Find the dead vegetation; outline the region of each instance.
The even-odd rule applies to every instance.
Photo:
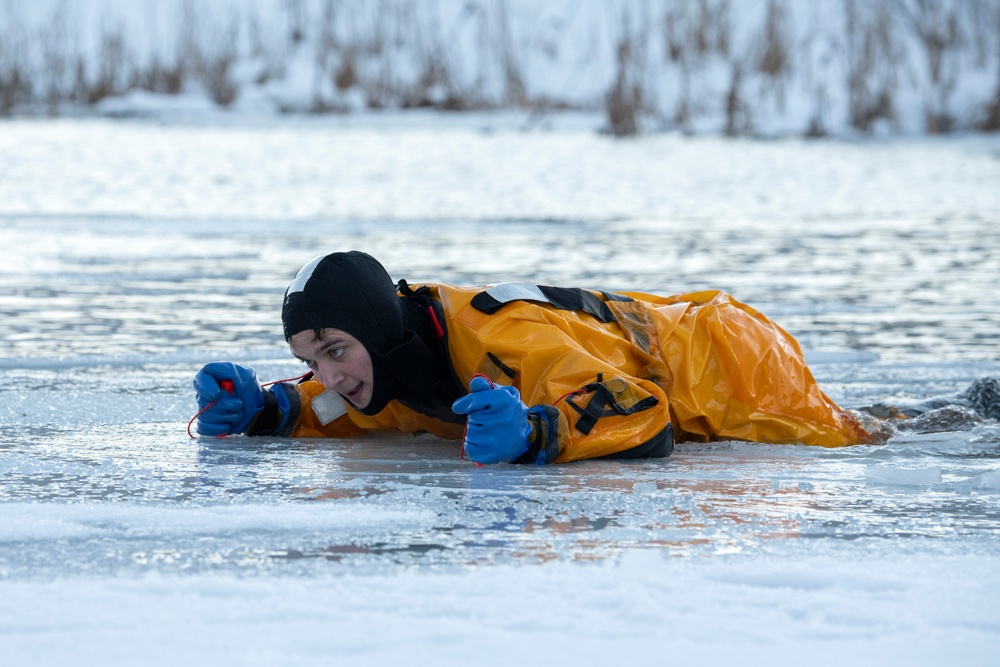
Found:
[[[192,0],[177,0],[176,34],[155,49],[144,46],[121,24],[103,14],[96,39],[84,46],[73,2],[57,1],[50,19],[32,25],[25,21],[13,0],[0,0],[0,114],[61,114],[137,90],[169,95],[200,90],[221,108],[234,104],[245,89],[279,84],[306,60],[315,74],[309,101],[279,103],[283,111],[306,113],[346,112],[359,108],[435,108],[445,110],[520,108],[542,114],[553,109],[604,109],[609,133],[625,137],[648,126],[690,132],[707,118],[718,118],[717,127],[730,136],[755,135],[767,114],[785,114],[792,95],[807,96],[816,110],[801,123],[804,136],[824,136],[830,116],[842,117],[859,133],[899,129],[901,114],[922,104],[925,131],[936,134],[963,129],[1000,130],[1000,0],[766,0],[751,23],[735,24],[746,12],[728,0],[618,0],[602,4],[608,11],[587,13],[571,2],[560,16],[535,25],[536,4],[517,0],[470,0],[450,15],[432,0],[283,0],[277,7],[282,30],[275,31],[275,15],[262,16],[252,3],[221,17]],[[589,78],[589,70],[611,72],[606,89],[592,98],[560,97],[561,91],[539,85],[529,64],[540,58],[563,62],[577,81]],[[962,114],[955,106],[961,78],[971,72],[993,72],[994,91],[985,91],[976,114]],[[608,35],[607,47],[574,61],[565,54],[580,35]],[[801,34],[801,13],[821,11],[840,20]],[[581,28],[579,22],[599,16],[602,24]],[[809,59],[821,50],[823,71]]]
[[[899,3],[903,19],[917,38],[917,43],[924,53],[930,86],[924,100],[924,110],[927,131],[933,134],[948,133],[953,127],[956,120],[950,108],[950,99],[955,89],[960,73],[960,54],[965,38],[960,28],[957,5],[939,0],[904,0]]]
[[[892,125],[896,123],[894,100],[902,56],[897,42],[896,21],[889,2],[870,2],[866,0],[845,0],[846,32],[848,110],[850,125],[861,131],[871,131],[878,120]]]

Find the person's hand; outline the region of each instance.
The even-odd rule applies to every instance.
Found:
[[[206,365],[196,374],[193,383],[197,393],[198,408],[205,410],[198,415],[197,431],[200,435],[220,436],[245,432],[252,420],[264,407],[263,392],[252,369],[227,362],[213,362]]]
[[[454,402],[452,409],[455,413],[468,415],[464,445],[465,450],[473,461],[483,464],[513,461],[526,452],[529,446],[528,439],[531,432],[527,406],[522,402],[518,390],[511,386],[494,386],[487,378],[478,376],[470,381],[470,393]]]

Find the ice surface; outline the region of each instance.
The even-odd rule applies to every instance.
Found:
[[[1000,490],[1000,471],[986,473],[971,480],[974,484],[975,488],[986,490]]]
[[[391,434],[355,440],[190,439],[184,429],[195,408],[190,379],[202,363],[225,358],[253,366],[264,381],[292,377],[304,371],[288,354],[278,322],[281,295],[298,266],[322,251],[358,248],[380,256],[394,278],[475,284],[515,280],[668,293],[719,286],[771,315],[803,342],[814,373],[830,396],[847,407],[907,405],[960,390],[977,377],[1000,374],[997,210],[1000,145],[995,138],[872,143],[733,142],[676,137],[617,142],[572,128],[534,133],[377,121],[260,123],[235,126],[67,121],[0,124],[0,420],[0,652],[6,664],[199,663],[228,664],[341,664],[574,662],[597,665],[624,658],[791,664],[991,664],[1000,645],[1000,424],[985,419],[934,432],[903,431],[883,446],[830,449],[739,443],[680,444],[669,460],[480,468],[460,457],[456,442]]]
[[[866,468],[866,478],[869,483],[893,486],[902,486],[929,487],[942,481],[942,472],[940,468],[935,466],[916,469],[882,465],[871,465]]]

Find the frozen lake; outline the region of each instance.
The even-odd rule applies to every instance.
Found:
[[[884,446],[835,450],[727,442],[681,446],[665,461],[481,467],[459,459],[459,445],[427,437],[381,436],[362,440],[190,439],[185,428],[195,409],[191,377],[204,362],[222,359],[253,365],[263,382],[301,374],[281,339],[281,293],[298,267],[319,253],[358,248],[379,257],[394,278],[474,284],[525,278],[548,284],[668,293],[720,287],[770,315],[800,340],[825,391],[844,406],[910,402],[959,391],[976,378],[1000,373],[1000,137],[875,141],[757,142],[664,135],[619,142],[592,132],[586,118],[565,118],[541,130],[514,117],[410,117],[184,123],[78,120],[0,123],[0,648],[5,664],[207,663],[230,664],[497,664],[673,658],[801,664],[993,664],[1000,643],[1000,423],[988,421],[941,433],[901,435]]]

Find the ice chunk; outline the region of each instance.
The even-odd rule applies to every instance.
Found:
[[[867,483],[892,486],[917,487],[926,487],[942,482],[942,473],[941,468],[935,466],[923,468],[908,468],[886,465],[869,465],[866,469],[866,479]]]
[[[899,435],[891,438],[885,447],[886,450],[909,455],[920,455],[933,452],[944,452],[951,453],[971,451],[980,451],[982,446],[970,444],[968,432],[956,431],[941,431],[943,432],[920,433],[912,432]]]
[[[973,488],[984,490],[1000,490],[1000,470],[986,473],[971,480]]]

